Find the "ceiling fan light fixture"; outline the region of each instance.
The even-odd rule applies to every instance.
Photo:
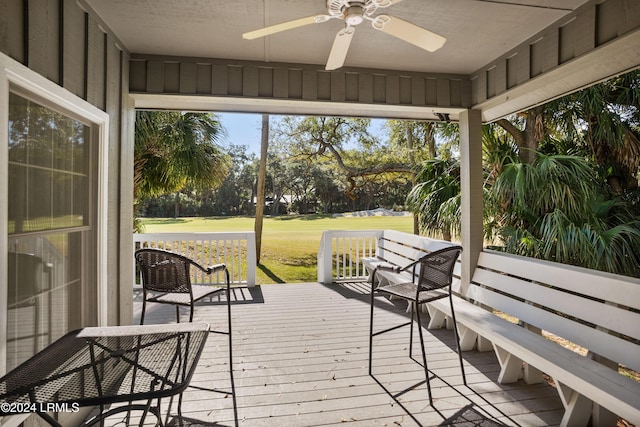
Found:
[[[345,8],[344,13],[344,19],[347,24],[351,26],[356,26],[363,22],[365,18],[365,11],[363,7],[358,5],[353,5]]]

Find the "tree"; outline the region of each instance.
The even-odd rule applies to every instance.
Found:
[[[426,159],[435,159],[437,154],[436,137],[438,133],[438,124],[433,122],[419,121],[395,120],[390,120],[385,123],[389,131],[390,144],[393,149],[399,149],[399,152],[404,154],[407,163],[415,165],[420,161]],[[414,234],[420,234],[420,215],[414,215]],[[415,172],[411,177],[413,186],[417,184]]]
[[[538,151],[552,150],[561,155],[563,150],[557,151],[561,146],[569,147],[573,154],[587,155],[597,166],[597,171],[605,180],[615,195],[622,195],[625,191],[634,190],[638,187],[638,175],[640,167],[640,78],[640,71],[636,70],[555,100],[544,105],[536,107],[514,116],[498,120],[496,124],[500,126],[514,138],[520,158],[524,163],[533,164]],[[565,142],[570,140],[569,146]]]
[[[204,190],[208,193],[206,203],[202,203],[205,210],[200,214],[205,215],[221,215],[225,216],[234,215],[251,215],[253,212],[253,188],[256,181],[258,159],[251,153],[247,153],[248,146],[244,145],[230,145],[227,150],[231,160],[232,167],[221,186],[214,190]]]
[[[393,172],[409,174],[413,173],[411,165],[407,165],[393,156],[389,149],[381,149],[379,140],[370,134],[369,129],[370,120],[362,118],[328,117],[304,117],[286,116],[278,124],[275,135],[279,144],[286,145],[289,157],[300,159],[326,159],[331,158],[344,174],[347,184],[345,193],[351,197],[355,197],[355,191],[358,185],[358,179],[369,176],[374,176],[387,172]],[[352,156],[347,161],[345,154],[350,145],[357,146],[358,157]]]
[[[387,120],[385,124],[389,134],[389,142],[392,149],[399,149],[403,156],[409,164],[413,163],[417,160],[426,159],[434,159],[437,155],[437,148],[436,137],[439,133],[440,124],[434,122],[402,120]]]
[[[640,245],[640,220],[618,199],[607,200],[593,168],[584,158],[564,155],[545,155],[539,152],[533,164],[513,163],[507,165],[497,179],[491,193],[496,205],[504,208],[498,233],[504,242],[504,248],[507,252],[633,276],[640,275],[640,256],[636,250]]]
[[[286,173],[286,160],[278,153],[271,153],[268,157],[268,181],[270,185],[269,192],[273,201],[270,211],[271,215],[278,215],[285,209],[281,209],[281,202],[288,190],[288,176]]]
[[[559,99],[549,104],[551,120],[556,127],[562,130],[597,166],[597,172],[607,183],[614,195],[621,195],[627,191],[632,191],[638,189],[638,175],[640,167],[640,71],[634,71]]]
[[[261,142],[261,151],[259,163],[259,170],[257,182],[256,212],[255,221],[256,249],[256,255],[257,263],[260,263],[263,221],[263,217],[265,204],[265,187],[267,171],[267,161],[269,137],[269,114],[263,114],[262,117]]]
[[[537,151],[540,145],[547,135],[544,119],[545,115],[545,110],[543,106],[538,106],[517,115],[499,120],[495,123],[500,126],[512,136],[518,148],[518,154],[521,161],[528,164],[532,164],[535,160]]]
[[[484,216],[485,235],[490,238],[497,237],[507,252],[634,276],[640,275],[640,259],[636,248],[640,246],[640,221],[634,207],[619,197],[611,198],[603,180],[596,172],[593,164],[585,157],[534,152],[534,163],[523,162],[518,154],[519,146],[499,126],[488,125],[483,128],[484,203]],[[413,188],[407,200],[414,212],[419,212],[422,225],[428,233],[442,232],[445,239],[450,230],[459,231],[460,208],[459,191],[459,165],[457,160],[435,160],[426,161],[418,176],[419,184]]]
[[[421,228],[425,233],[433,235],[440,233],[444,240],[451,241],[452,235],[460,233],[460,190],[460,163],[458,159],[430,159],[423,163],[422,168],[417,176],[418,184],[414,186],[407,197],[407,203],[410,209],[419,220]]]
[[[370,132],[370,120],[361,118],[327,117],[283,117],[275,127],[275,143],[288,158],[301,163],[312,161],[324,168],[330,168],[340,173],[343,183],[337,186],[353,201],[352,208],[361,205],[366,208],[376,204],[383,203],[391,207],[404,204],[408,181],[414,176],[416,167],[423,160],[431,157],[436,150],[435,132],[436,128],[432,123],[394,120],[385,124],[388,140],[383,142],[379,135],[375,135]],[[324,210],[331,199],[327,194],[328,186],[316,184],[316,191],[322,187]]]
[[[221,124],[214,115],[203,113],[191,113],[160,111],[138,111],[136,117],[134,175],[134,197],[137,203],[141,198],[168,193],[177,193],[187,185],[191,185],[197,188],[213,188],[219,186],[225,178],[229,168],[228,156],[221,151],[217,144],[224,132]],[[179,195],[176,195],[176,210],[179,202]]]

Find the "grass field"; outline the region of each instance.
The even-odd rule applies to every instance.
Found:
[[[412,216],[396,217],[375,216],[369,217],[345,217],[337,218],[321,215],[292,215],[286,216],[264,218],[261,262],[258,267],[257,280],[259,284],[278,283],[312,282],[317,280],[317,256],[323,230],[347,230],[392,229],[411,233],[413,229],[413,220]],[[167,232],[205,232],[250,231],[254,230],[254,217],[211,217],[209,218],[145,218],[143,222],[146,233]]]

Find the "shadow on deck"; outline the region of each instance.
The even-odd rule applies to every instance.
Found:
[[[408,357],[409,328],[402,328],[377,338],[374,350],[374,378],[368,375],[369,288],[366,283],[353,282],[329,285],[315,283],[266,285],[234,290],[232,311],[233,315],[234,377],[229,377],[226,335],[211,334],[189,389],[185,392],[182,409],[185,426],[318,426],[341,425],[368,426],[547,426],[559,424],[563,411],[557,393],[547,384],[527,385],[522,382],[505,385],[496,383],[499,370],[498,362],[492,352],[464,352],[468,386],[463,386],[452,330],[426,331],[425,337],[434,405],[429,405],[422,367]],[[194,321],[210,323],[212,330],[226,327],[224,300],[197,304]],[[406,319],[405,305],[377,297],[376,324],[394,324]],[[151,303],[147,310],[147,323],[166,323],[175,320],[173,307]],[[139,316],[140,305],[138,296],[134,301],[134,316]],[[169,424],[178,422],[172,417]]]

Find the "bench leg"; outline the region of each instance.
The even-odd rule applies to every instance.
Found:
[[[426,304],[429,316],[429,321],[427,329],[439,329],[443,328],[446,320],[446,316],[443,311],[438,310],[430,305],[431,304]]]
[[[544,382],[543,374],[540,370],[525,362],[524,367],[524,381],[528,384],[536,384]]]
[[[615,426],[617,423],[617,416],[608,410],[568,387],[556,381],[559,394],[562,402],[565,408],[565,413],[561,422],[560,426],[585,426],[591,418],[591,426],[596,427],[602,427]]]
[[[565,408],[565,413],[560,425],[563,427],[580,426],[585,426],[591,417],[592,411],[592,401],[568,387],[556,381],[558,391],[562,402]]]
[[[600,427],[613,426],[617,424],[617,415],[611,412],[603,407],[593,402],[593,408],[592,427]]]
[[[485,352],[493,350],[493,347],[492,342],[485,338],[479,335],[477,338],[477,351],[481,352]]]
[[[470,351],[474,349],[477,337],[478,337],[477,333],[472,330],[464,325],[458,324],[458,328],[460,337],[460,347],[462,351]]]
[[[450,315],[446,315],[445,324],[446,329],[451,330],[453,329],[453,321],[451,316]]]
[[[522,360],[494,344],[493,346],[501,368],[498,380],[500,384],[517,382],[522,376]]]

